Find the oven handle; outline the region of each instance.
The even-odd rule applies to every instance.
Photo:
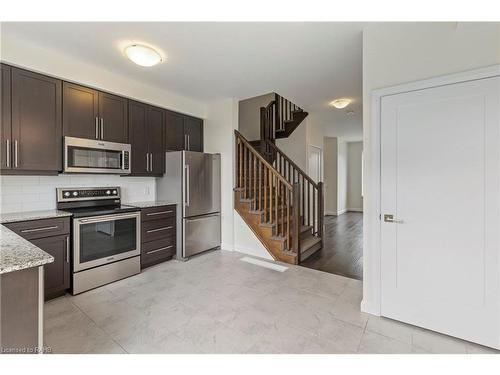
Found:
[[[141,213],[137,212],[132,214],[116,215],[107,215],[89,218],[87,218],[75,219],[80,223],[85,223],[83,224],[90,223],[103,222],[113,220],[117,220],[129,218],[139,218],[140,214]]]

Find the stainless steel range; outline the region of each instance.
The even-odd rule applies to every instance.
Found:
[[[73,213],[72,227],[73,235],[72,290],[74,295],[85,291],[135,274],[140,273],[140,209],[134,207],[121,205],[120,187],[103,187],[99,188],[57,188],[57,208]]]

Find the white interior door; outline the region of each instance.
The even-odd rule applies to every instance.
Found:
[[[381,314],[385,316],[464,339],[499,348],[499,223],[499,140],[500,78],[496,77],[382,97],[381,104]],[[384,221],[384,214],[392,214],[397,222]]]
[[[321,179],[321,148],[310,145],[308,155],[308,174],[317,184]]]

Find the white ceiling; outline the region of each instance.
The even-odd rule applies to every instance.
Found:
[[[310,113],[310,118],[322,126],[326,135],[343,137],[360,141],[362,133],[362,23],[141,23],[93,23],[2,23],[2,33],[10,34],[62,52],[155,86],[161,87],[197,99],[206,100],[218,97],[235,97],[241,99],[274,91],[290,99]],[[123,48],[132,42],[140,42],[153,46],[167,56],[166,62],[151,68],[141,68],[123,57]],[[354,103],[344,110],[335,110],[327,104],[337,97],[350,97]],[[346,110],[352,110],[356,113],[350,117],[346,115]]]

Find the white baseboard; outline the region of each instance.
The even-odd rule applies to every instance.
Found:
[[[347,208],[347,211],[350,212],[363,212],[363,208]]]
[[[337,212],[337,216],[339,216],[347,212],[348,210],[346,209],[342,209],[344,210],[341,210]]]
[[[380,316],[380,309],[376,308],[373,304],[368,301],[364,299],[361,302],[360,306],[360,310],[365,313],[371,314],[373,315]]]
[[[233,245],[234,244],[231,244],[221,243],[221,249],[224,250],[228,251],[232,251],[234,250]]]
[[[336,212],[332,211],[325,211],[325,215],[330,216],[336,216],[337,214]]]

